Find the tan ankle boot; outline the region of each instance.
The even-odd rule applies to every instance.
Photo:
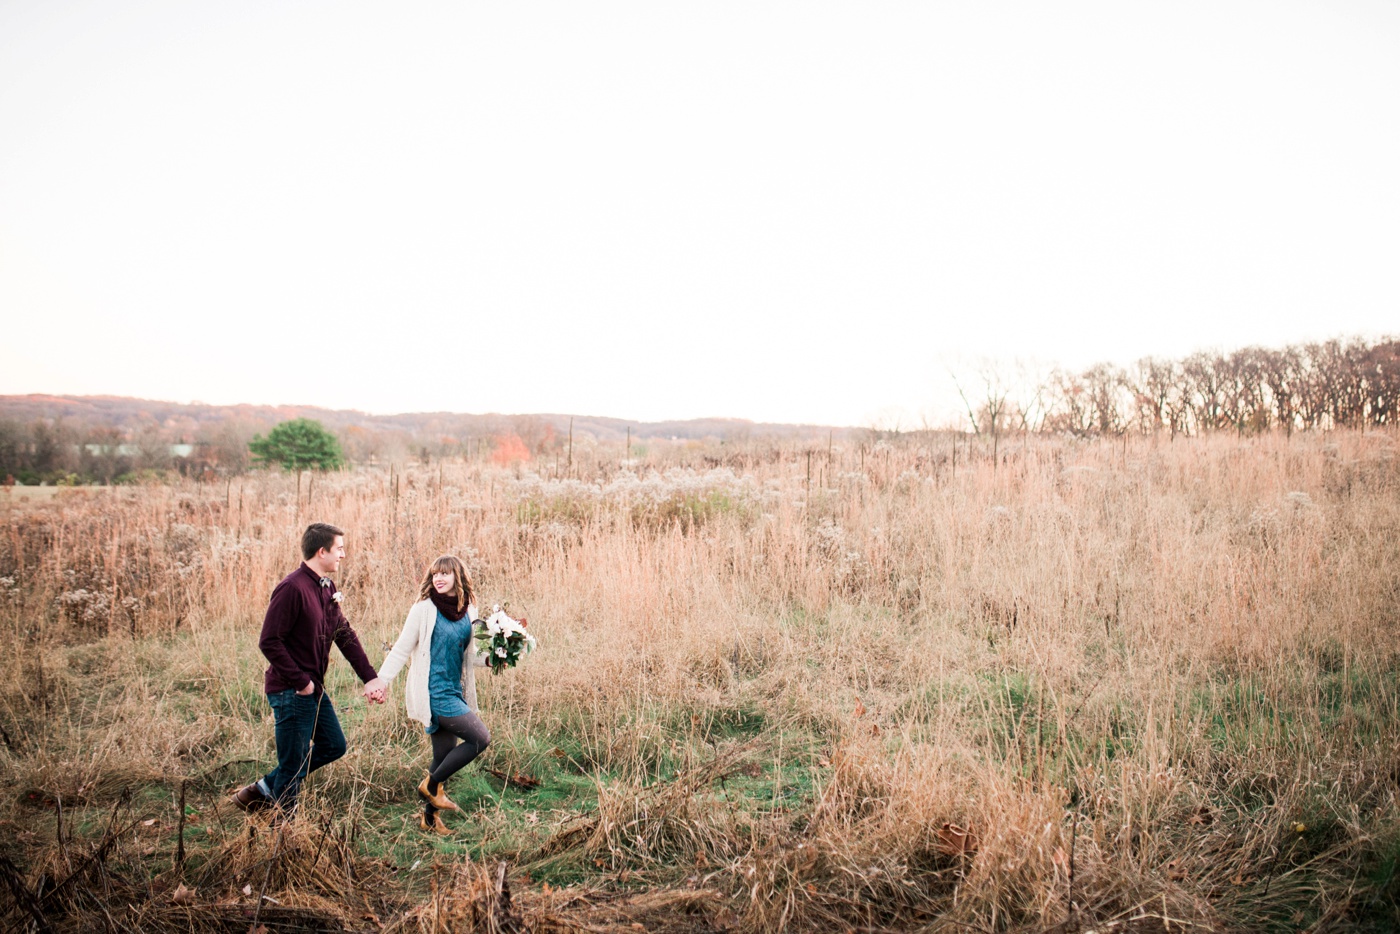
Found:
[[[435,812],[430,823],[424,812],[419,812],[419,819],[420,827],[423,831],[432,833],[443,836],[448,836],[452,834],[451,829],[447,827],[443,821],[440,813]]]
[[[437,795],[432,794],[429,790],[430,776],[426,776],[417,789],[420,796],[435,808],[442,810],[461,811],[460,807],[450,800],[446,795],[444,786],[439,783]]]

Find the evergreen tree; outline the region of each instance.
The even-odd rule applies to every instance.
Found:
[[[325,429],[318,421],[302,418],[279,423],[264,437],[258,434],[247,444],[256,463],[262,465],[277,464],[294,471],[307,469],[330,470],[342,466],[344,458],[337,437]]]

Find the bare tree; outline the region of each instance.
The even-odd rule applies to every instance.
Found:
[[[1224,379],[1221,360],[1218,356],[1203,352],[1198,352],[1187,357],[1181,365],[1190,411],[1198,431],[1215,431],[1230,424],[1226,412]]]
[[[170,444],[158,425],[154,423],[147,423],[136,432],[134,442],[137,450],[136,457],[136,465],[137,469],[165,470],[171,466],[172,458]]]
[[[1108,364],[1098,364],[1083,372],[1081,379],[1088,393],[1088,399],[1092,414],[1094,432],[1103,435],[1117,435],[1124,431],[1129,419],[1130,404],[1126,377],[1123,371]]]
[[[1305,371],[1301,354],[1297,348],[1290,347],[1280,351],[1261,351],[1260,364],[1264,372],[1264,378],[1269,390],[1270,403],[1275,424],[1283,428],[1286,434],[1291,435],[1297,426],[1300,392],[1304,381]]]
[[[998,458],[999,441],[1006,428],[1013,405],[1010,401],[1012,390],[1010,383],[1003,378],[999,370],[989,362],[984,361],[977,371],[977,379],[982,385],[979,401],[975,406],[969,398],[956,374],[950,368],[949,373],[965,406],[975,434],[991,438],[994,469]]]
[[[1362,361],[1365,378],[1367,415],[1369,423],[1375,426],[1393,426],[1400,423],[1400,341],[1391,340],[1378,344],[1367,351]]]

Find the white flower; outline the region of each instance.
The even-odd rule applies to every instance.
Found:
[[[496,605],[492,614],[481,622],[490,643],[488,651],[497,657],[505,659],[511,664],[522,654],[534,648],[535,641],[519,620],[513,619]]]
[[[508,637],[512,634],[520,631],[518,623],[498,608],[485,622],[487,630],[491,635],[503,635]]]
[[[343,592],[337,590],[332,596],[332,600],[337,604],[341,604],[343,599]]]

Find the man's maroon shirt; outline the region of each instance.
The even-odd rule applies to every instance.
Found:
[[[260,635],[259,648],[270,663],[265,675],[265,691],[269,694],[289,689],[300,691],[311,680],[317,694],[323,690],[331,642],[335,643],[362,681],[367,682],[376,677],[376,673],[351,626],[332,596],[337,589],[333,581],[322,587],[319,576],[304,563],[274,587]]]

